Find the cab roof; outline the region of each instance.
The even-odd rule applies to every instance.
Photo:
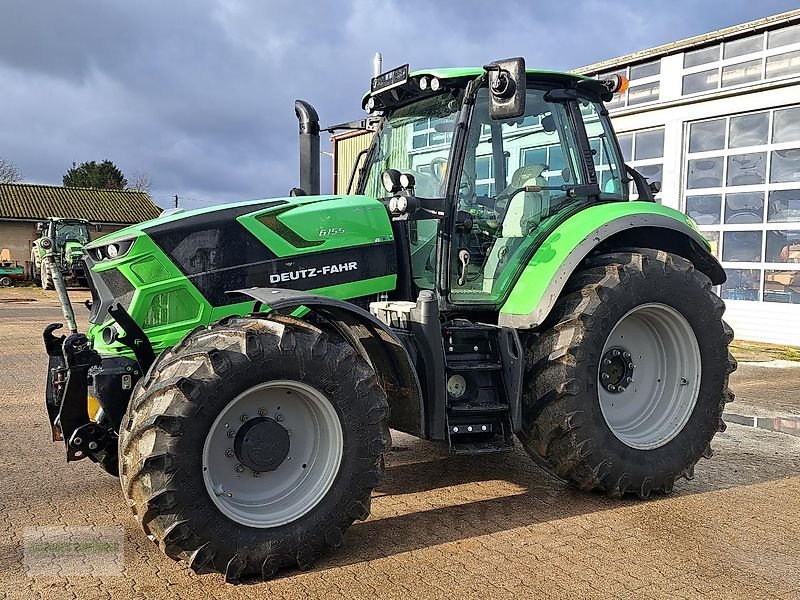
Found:
[[[447,67],[423,69],[410,72],[408,76],[410,79],[422,76],[434,77],[439,79],[453,82],[460,79],[469,80],[478,77],[486,72],[483,67],[471,66],[473,67]],[[573,73],[549,70],[531,69],[526,69],[527,76],[540,76],[544,79],[570,81],[578,81],[592,78]],[[364,107],[367,100],[371,95],[371,90],[368,90],[362,97],[362,108]]]

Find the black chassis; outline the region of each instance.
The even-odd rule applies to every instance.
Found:
[[[47,326],[43,333],[44,344],[49,358],[45,402],[52,431],[53,441],[65,441],[67,462],[88,458],[96,462],[102,461],[109,455],[116,453],[117,432],[134,386],[154,361],[154,353],[145,335],[121,305],[115,302],[108,311],[124,332],[117,338],[134,352],[136,360],[125,357],[102,357],[94,350],[85,334],[53,335],[63,324],[54,323]],[[88,415],[88,398],[90,394],[98,400],[101,411],[96,415]]]

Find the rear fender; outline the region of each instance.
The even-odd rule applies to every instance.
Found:
[[[632,247],[643,247],[675,253],[689,260],[717,286],[725,281],[725,272],[717,260],[711,253],[709,244],[698,231],[693,221],[682,213],[664,206],[648,202],[622,202],[595,205],[570,217],[549,234],[524,269],[501,309],[498,319],[500,325],[521,329],[534,329],[544,322],[573,272],[578,268],[587,256]]]
[[[424,437],[425,427],[425,414],[420,384],[410,356],[405,348],[389,327],[370,313],[355,305],[338,299],[287,289],[265,288],[251,288],[234,291],[256,299],[255,312],[284,311],[304,307],[321,316],[372,366],[387,397],[390,408],[389,424],[393,428],[420,437]]]

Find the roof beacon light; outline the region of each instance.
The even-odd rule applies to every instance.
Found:
[[[615,74],[602,80],[603,83],[612,94],[622,94],[629,88],[629,81],[624,75]]]

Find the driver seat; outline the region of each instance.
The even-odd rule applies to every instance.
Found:
[[[544,192],[520,192],[509,199],[502,221],[502,237],[506,238],[521,237],[527,235],[531,223],[537,220],[542,213],[544,201]],[[502,193],[509,194],[515,190],[528,185],[547,186],[547,181],[541,174],[548,169],[548,165],[542,164],[532,164],[523,166],[515,170],[511,178],[511,182]]]
[[[532,224],[537,223],[541,217],[544,203],[544,192],[520,192],[510,198],[501,221],[500,234],[495,240],[486,258],[484,270],[483,291],[492,294],[495,281],[506,266],[524,237],[528,235]],[[546,186],[548,181],[541,175],[549,167],[544,164],[532,164],[518,168],[512,175],[510,184],[501,193],[508,194],[526,185]]]

